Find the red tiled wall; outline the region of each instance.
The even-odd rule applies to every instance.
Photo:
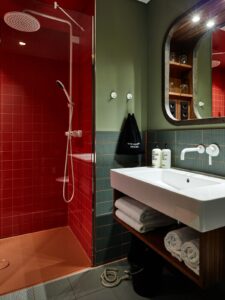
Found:
[[[6,237],[63,225],[67,224],[67,208],[62,199],[61,183],[56,182],[56,178],[63,176],[63,164],[65,148],[65,140],[64,133],[67,122],[67,111],[62,93],[56,89],[55,80],[59,78],[66,77],[64,64],[58,63],[49,59],[19,55],[15,53],[8,53],[1,51],[0,86],[0,174],[0,237]]]
[[[215,117],[225,116],[225,85],[224,81],[225,71],[222,69],[217,68],[219,69],[214,68],[212,72],[212,116]]]
[[[42,18],[40,31],[33,33],[22,33],[10,28],[0,19],[1,34],[0,55],[1,59],[0,74],[0,196],[0,238],[69,224],[72,230],[78,238],[88,255],[92,259],[92,162],[74,158],[75,182],[75,197],[70,205],[65,204],[62,197],[62,183],[56,181],[56,177],[63,177],[66,141],[64,133],[68,130],[68,110],[65,96],[55,83],[57,79],[62,80],[68,90],[69,60],[69,41],[68,26]],[[72,15],[86,30],[82,33],[75,25],[73,34],[80,37],[79,45],[73,44],[73,84],[74,120],[73,129],[79,129],[83,131],[83,138],[73,138],[73,153],[82,154],[92,153],[92,48],[92,17],[70,11]],[[24,7],[45,12],[45,8],[41,2],[24,1],[20,3],[13,1],[4,2],[5,5],[0,7],[1,18],[7,10],[23,10]],[[27,46],[20,49],[15,43],[26,38]],[[46,13],[62,16],[60,12],[48,7]]]
[[[79,239],[90,259],[92,259],[92,175],[93,177],[92,168],[91,153],[93,152],[92,133],[92,59],[91,55],[92,51],[92,18],[83,15],[81,17],[81,21],[85,28],[85,33],[81,34],[79,47],[74,47],[74,67],[73,87],[73,91],[75,103],[74,119],[73,128],[82,130],[83,134],[82,138],[73,138],[73,154],[81,154],[80,158],[74,158],[75,182],[75,197],[69,206],[69,224],[72,230]],[[80,159],[83,155],[89,155],[89,160]]]

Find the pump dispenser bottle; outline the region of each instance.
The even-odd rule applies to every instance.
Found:
[[[152,149],[152,167],[155,168],[160,168],[161,166],[162,151],[163,150],[159,149],[158,145],[156,145],[155,148]]]
[[[169,149],[168,148],[167,144],[165,144],[165,148],[162,151],[162,156],[161,167],[164,168],[171,168],[171,150]]]

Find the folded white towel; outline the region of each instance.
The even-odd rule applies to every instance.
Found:
[[[115,212],[116,216],[125,223],[137,231],[141,233],[144,233],[154,229],[155,228],[151,226],[153,225],[148,224],[144,224],[139,222],[135,220],[118,209]]]
[[[119,209],[121,211],[135,220],[139,222],[147,222],[151,219],[152,220],[158,217],[158,215],[162,215],[161,213],[152,208],[147,206],[136,200],[127,196],[125,196],[120,198],[115,201],[115,207]]]
[[[164,244],[166,249],[175,257],[180,261],[182,261],[181,252],[181,246],[187,241],[189,241],[198,237],[199,235],[200,234],[196,231],[188,227],[184,227],[168,232],[164,239]]]
[[[182,262],[181,253],[181,251],[179,250],[172,250],[174,251],[170,251],[170,254],[174,257],[181,262]]]
[[[199,275],[199,265],[200,261],[199,252],[199,239],[195,239],[184,243],[181,248],[181,256],[184,262],[187,266],[188,267],[198,275]]]

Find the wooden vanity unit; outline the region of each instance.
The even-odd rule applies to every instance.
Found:
[[[201,288],[206,288],[212,286],[218,282],[225,278],[225,227],[203,233],[199,232],[200,244],[200,272],[199,276],[197,275],[191,270],[182,262],[180,262],[169,253],[166,249],[164,245],[164,238],[167,233],[171,230],[176,228],[166,227],[157,229],[144,234],[141,234],[133,229],[125,223],[118,219],[114,213],[115,220],[124,227],[135,236],[144,242],[148,246],[157,253],[164,259],[176,268],[194,282]],[[114,201],[125,195],[119,191],[114,189]]]

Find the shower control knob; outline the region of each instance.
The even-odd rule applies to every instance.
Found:
[[[65,132],[65,135],[68,136],[81,138],[83,134],[82,130],[72,130],[74,131],[69,131]]]

